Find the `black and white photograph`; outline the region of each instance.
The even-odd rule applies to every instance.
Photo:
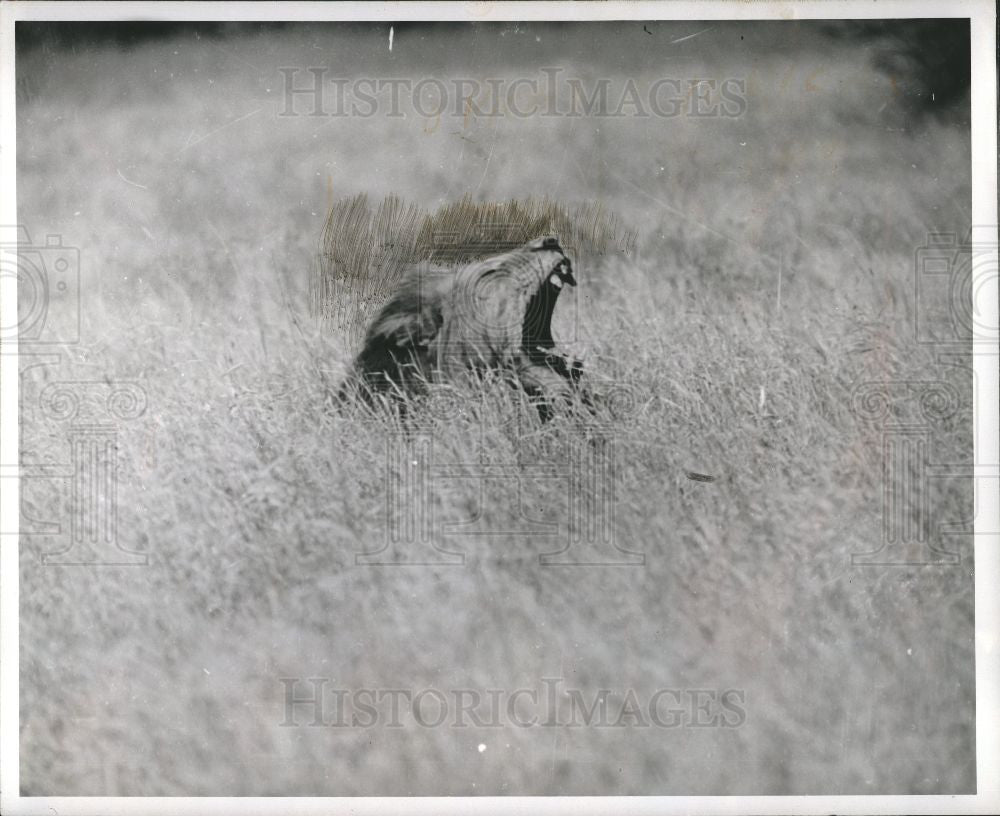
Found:
[[[669,813],[992,813],[1000,807],[1000,721],[996,18],[993,2],[838,3],[3,3],[0,7],[2,351],[0,796],[5,813]]]

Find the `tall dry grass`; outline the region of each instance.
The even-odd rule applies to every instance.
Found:
[[[624,228],[599,200],[568,207],[546,198],[477,203],[468,196],[428,212],[393,195],[385,198],[372,208],[365,193],[332,204],[325,224],[319,261],[315,264],[311,294],[313,312],[329,328],[344,333],[353,347],[359,345],[368,324],[402,279],[405,270],[425,262],[450,268],[508,251],[542,235],[557,234],[565,250],[577,262],[590,263],[611,252],[628,252],[636,243],[636,234]]]

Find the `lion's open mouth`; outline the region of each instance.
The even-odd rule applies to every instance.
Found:
[[[576,286],[576,280],[572,272],[572,267],[569,259],[563,259],[551,272],[546,280],[539,287],[529,300],[522,324],[522,348],[534,362],[542,361],[555,344],[551,331],[551,319],[560,291],[564,285]]]

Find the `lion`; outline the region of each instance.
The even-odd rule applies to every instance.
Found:
[[[582,364],[555,352],[550,319],[563,286],[576,286],[572,263],[554,236],[535,239],[511,251],[453,269],[420,266],[405,275],[397,291],[377,314],[367,331],[363,346],[341,391],[341,399],[356,391],[370,403],[376,399],[406,398],[425,390],[428,384],[453,381],[494,370],[504,373],[509,381],[526,392],[543,420],[549,419],[556,401],[571,401],[580,391]]]

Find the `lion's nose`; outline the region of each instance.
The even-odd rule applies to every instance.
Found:
[[[560,276],[564,282],[572,286],[576,286],[577,282],[572,272],[572,267],[571,263],[568,259],[564,259],[558,270]]]

